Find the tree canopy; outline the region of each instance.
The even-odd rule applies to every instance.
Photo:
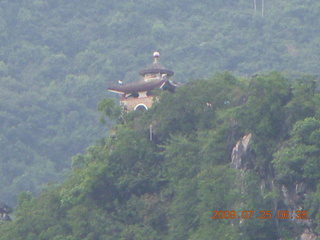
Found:
[[[317,171],[319,163],[318,134],[320,124],[318,117],[319,92],[315,89],[310,96],[307,78],[303,85],[300,79],[288,79],[281,74],[274,72],[246,79],[236,77],[226,72],[221,72],[208,79],[194,80],[177,89],[174,94],[166,92],[160,94],[158,102],[146,112],[136,112],[122,113],[123,119],[114,126],[115,134],[104,139],[87,149],[86,153],[77,155],[72,158],[72,170],[68,178],[60,185],[49,186],[35,199],[28,193],[20,194],[19,203],[14,212],[14,221],[0,224],[0,239],[136,239],[275,239],[281,238],[288,239],[300,236],[304,230],[304,225],[289,219],[279,218],[278,211],[303,209],[309,213],[308,218],[318,225],[318,187],[320,177]],[[248,133],[253,135],[245,161],[252,161],[246,168],[233,168],[231,164],[231,156],[238,140]],[[237,217],[254,210],[254,219],[229,218],[213,219],[214,211],[237,211]],[[288,199],[283,189],[297,188],[297,184],[304,185],[306,190],[299,190],[300,197]],[[98,108],[108,116],[112,118],[113,101],[103,100]],[[150,123],[154,126],[154,139],[149,139]],[[295,111],[291,108],[301,109],[301,106],[308,106],[309,111]],[[266,211],[265,219],[261,212]]]
[[[0,127],[0,200],[13,206],[19,203],[14,212],[15,220],[0,225],[3,239],[190,239],[206,239],[210,236],[221,239],[236,239],[241,232],[242,239],[250,239],[257,233],[261,234],[259,239],[290,238],[303,231],[293,222],[272,220],[244,221],[240,225],[230,221],[211,221],[210,216],[212,210],[252,210],[271,209],[277,201],[280,210],[285,210],[288,202],[278,191],[285,188],[289,193],[297,188],[303,197],[292,206],[308,209],[315,225],[319,222],[318,145],[319,97],[318,93],[319,33],[318,28],[320,2],[298,0],[266,1],[238,0],[185,1],[143,0],[126,1],[100,0],[85,1],[55,0],[18,0],[0,2]],[[162,93],[160,102],[141,116],[137,113],[122,114],[115,100],[106,99],[114,96],[106,92],[106,85],[119,79],[129,83],[138,79],[137,72],[153,61],[151,55],[154,50],[161,52],[160,62],[175,72],[174,79],[187,84],[174,94]],[[233,184],[238,172],[230,168],[230,155],[237,141],[251,132],[250,155],[255,160],[242,176],[241,186]],[[154,141],[148,141],[150,123],[154,125]],[[100,125],[97,107],[105,116],[105,125]],[[108,130],[116,121],[115,133],[110,139]],[[41,193],[40,190],[49,182],[54,182]],[[32,194],[23,193],[17,201],[17,194],[27,190]],[[33,198],[35,193],[40,193],[39,198]]]

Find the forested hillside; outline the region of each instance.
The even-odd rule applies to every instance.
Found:
[[[146,112],[136,111],[119,115],[114,134],[95,145],[88,148],[85,154],[76,155],[72,159],[72,173],[60,186],[49,186],[36,199],[27,193],[21,193],[13,221],[0,224],[0,239],[22,240],[31,239],[35,240],[122,239],[195,239],[247,240],[294,239],[301,236],[315,237],[319,232],[319,187],[320,147],[319,143],[320,123],[318,80],[309,75],[296,79],[289,79],[278,73],[274,72],[249,78],[237,78],[229,73],[220,73],[206,80],[202,79],[191,81],[173,94],[163,91],[158,102]],[[108,104],[108,109],[103,109],[100,103],[101,110],[114,117],[118,106]],[[226,215],[217,215],[212,211],[225,211]],[[153,127],[153,137],[150,141],[150,123]],[[289,217],[289,211],[297,213]]]
[[[0,200],[15,205],[17,193],[26,190],[36,193],[49,181],[61,182],[70,168],[71,156],[82,152],[95,141],[108,135],[109,121],[105,127],[98,123],[97,104],[102,98],[114,96],[106,93],[106,84],[121,79],[127,82],[135,81],[138,77],[137,72],[149,63],[152,52],[158,50],[162,55],[161,61],[175,71],[175,80],[182,82],[187,82],[192,79],[209,78],[214,72],[228,70],[237,76],[248,77],[256,73],[264,73],[274,70],[279,70],[291,77],[301,73],[318,74],[320,32],[317,31],[320,11],[320,3],[314,0],[304,1],[300,0],[266,1],[262,9],[262,0],[257,0],[255,9],[253,0],[172,1],[154,0],[115,1],[109,0],[75,1],[63,0],[0,1],[0,83],[0,152]]]

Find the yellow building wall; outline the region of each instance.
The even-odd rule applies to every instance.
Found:
[[[132,98],[121,100],[121,102],[126,109],[130,111],[135,109],[138,105],[143,105],[149,108],[152,106],[153,102],[153,96],[146,96],[148,97],[138,98]]]

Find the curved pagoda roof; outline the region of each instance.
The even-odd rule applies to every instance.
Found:
[[[168,77],[170,77],[175,74],[174,73],[173,71],[167,69],[159,63],[158,59],[160,55],[159,52],[154,52],[153,56],[154,58],[154,62],[145,69],[139,71],[139,75],[143,76],[147,74],[159,74],[157,73],[163,74],[167,74]]]
[[[147,82],[143,80],[136,82],[120,85],[112,85],[107,89],[112,92],[128,94],[129,93],[135,92],[150,91],[156,88],[156,87],[160,87],[165,81],[166,80],[159,79],[155,79]]]
[[[166,82],[170,81],[170,86],[175,87],[176,87],[175,83],[172,82],[168,79],[175,73],[172,71],[164,68],[158,61],[158,59],[160,55],[158,52],[154,52],[153,57],[154,57],[154,61],[150,66],[145,69],[140,71],[139,74],[145,78],[139,81],[131,83],[126,84],[122,84],[120,80],[121,84],[113,84],[108,87],[108,91],[109,91],[122,94],[126,94],[135,92],[139,92],[150,91],[158,87],[163,87],[167,88],[168,83]],[[161,76],[159,76],[155,78],[149,78],[145,75],[148,74],[160,74]],[[166,74],[166,76],[162,76],[164,74]]]

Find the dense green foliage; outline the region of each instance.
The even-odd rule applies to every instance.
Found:
[[[288,79],[277,72],[246,79],[238,79],[228,73],[217,74],[207,80],[195,80],[179,88],[174,94],[163,92],[158,102],[146,112],[134,112],[123,114],[115,128],[115,135],[101,140],[99,144],[89,147],[85,153],[72,157],[72,173],[61,186],[48,186],[38,198],[33,198],[27,193],[21,193],[13,222],[3,222],[0,226],[0,239],[24,240],[93,239],[160,239],[242,239],[292,239],[302,233],[303,227],[297,223],[287,220],[281,220],[276,217],[276,210],[289,210],[290,206],[286,204],[281,191],[282,187],[292,188],[297,183],[304,183],[308,189],[298,206],[308,211],[315,224],[320,223],[318,210],[320,195],[316,185],[320,183],[320,177],[317,170],[319,165],[319,135],[320,123],[319,114],[320,94],[317,89],[317,83],[312,76],[305,76],[299,79]],[[238,170],[231,167],[231,152],[237,141],[249,132],[253,135],[250,147],[252,166],[246,169]],[[262,210],[271,210],[274,217],[270,219],[212,219],[213,210],[255,211],[256,215]],[[113,116],[115,107],[110,100],[104,100],[98,106],[106,115]],[[149,124],[154,126],[154,139],[149,141]],[[267,177],[275,177],[274,186],[267,186]]]
[[[282,71],[290,78],[301,72],[313,74],[318,74],[320,32],[316,31],[319,22],[320,2],[313,0],[304,1],[300,0],[266,1],[262,17],[261,1],[257,0],[256,12],[252,0],[210,0],[196,1],[134,0],[130,1],[98,0],[85,1],[57,0],[3,0],[0,4],[0,179],[0,201],[15,206],[17,194],[24,190],[38,192],[49,181],[61,182],[72,165],[74,170],[62,191],[65,202],[70,204],[62,211],[66,223],[57,226],[54,218],[50,220],[54,229],[42,236],[49,239],[59,230],[63,236],[70,235],[72,220],[88,213],[75,207],[73,193],[80,199],[90,193],[102,206],[107,199],[113,202],[129,198],[131,193],[138,197],[130,200],[130,205],[140,204],[136,210],[139,216],[128,225],[126,220],[102,216],[99,223],[88,226],[88,231],[80,224],[76,229],[90,232],[94,227],[103,226],[108,221],[117,221],[116,229],[105,228],[106,234],[135,234],[146,235],[161,232],[160,237],[169,233],[171,238],[186,231],[180,229],[174,230],[174,225],[188,219],[167,220],[167,216],[154,214],[151,218],[154,223],[143,228],[137,223],[148,214],[149,204],[159,213],[170,211],[176,215],[178,210],[168,209],[170,198],[157,195],[163,186],[169,186],[165,193],[172,197],[175,193],[169,182],[179,180],[181,189],[186,183],[182,179],[193,179],[191,188],[176,194],[182,199],[195,189],[204,189],[199,186],[199,178],[207,176],[203,171],[207,166],[226,165],[230,159],[226,155],[242,135],[251,131],[256,137],[252,147],[259,158],[256,166],[264,168],[273,160],[278,172],[277,181],[286,185],[290,181],[305,181],[309,187],[319,177],[316,171],[319,148],[317,138],[319,113],[316,107],[316,87],[313,75],[297,79],[296,86],[290,90],[292,82],[277,74],[260,77],[248,87],[244,82],[230,75],[221,77],[225,82],[200,80],[189,83],[190,88],[183,88],[176,94],[163,96],[162,103],[147,113],[145,118],[141,119],[134,115],[120,116],[119,109],[109,100],[102,101],[98,108],[111,119],[129,125],[117,127],[116,143],[110,142],[89,148],[88,153],[81,156],[85,148],[99,138],[106,137],[111,121],[107,120],[105,126],[99,125],[96,110],[98,102],[105,97],[112,97],[106,91],[106,84],[123,78],[124,82],[136,81],[138,71],[151,61],[151,55],[154,50],[160,51],[162,64],[175,71],[175,80],[185,82],[194,79],[208,78],[216,71],[226,70],[245,78],[257,72]],[[137,139],[148,134],[144,127],[152,122],[157,122],[155,139],[161,146],[155,145],[143,140],[132,145],[127,157],[124,152],[131,137]],[[190,237],[196,239],[206,224],[201,218],[185,223],[196,227]],[[98,159],[111,169],[99,169],[101,175],[95,176],[96,168],[90,165]],[[315,197],[309,200],[314,216],[320,218],[315,206],[318,202]],[[205,204],[205,200],[200,197],[184,204]],[[302,139],[301,131],[307,127],[311,137]],[[176,147],[186,155],[178,155],[172,146],[174,142],[180,143]],[[212,111],[206,111],[202,103],[212,102]],[[200,216],[202,211],[192,208],[190,216]],[[61,200],[59,196],[48,193],[48,199],[52,195],[58,206]],[[144,151],[129,155],[141,146],[145,146]],[[128,177],[122,177],[119,168],[128,172]],[[245,110],[241,105],[249,95]],[[99,196],[99,186],[107,196]],[[197,167],[193,164],[200,159],[203,163]],[[100,210],[96,213],[91,209],[93,220]],[[157,221],[168,221],[168,224],[157,224]],[[113,145],[116,150],[112,153],[108,153]],[[180,170],[171,168],[179,163]],[[25,206],[35,203],[25,200]],[[180,199],[171,202],[178,206]],[[48,212],[41,217],[45,218],[52,213]],[[284,146],[276,153],[281,142]],[[139,160],[149,158],[144,164]],[[235,114],[239,120],[234,124]]]

